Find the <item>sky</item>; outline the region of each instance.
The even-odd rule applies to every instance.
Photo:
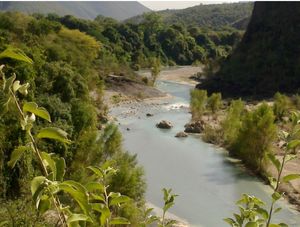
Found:
[[[215,4],[227,2],[227,3],[232,2],[237,2],[237,0],[225,0],[221,1],[138,1],[141,3],[152,10],[156,10],[173,9],[181,9],[185,8],[190,7],[201,4]]]

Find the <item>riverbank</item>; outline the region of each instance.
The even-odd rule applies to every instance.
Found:
[[[202,137],[204,141],[226,149],[226,148],[222,139],[222,128],[221,124],[224,119],[226,115],[226,112],[223,108],[214,114],[208,111],[201,117],[200,121],[202,122],[204,130],[203,129]],[[279,191],[284,194],[284,198],[288,200],[289,203],[293,205],[296,210],[300,211],[300,181],[299,179],[293,180],[287,183],[280,183]],[[261,179],[266,183],[264,184],[269,184],[268,177],[273,177],[277,180],[277,175],[278,173],[275,167],[268,161],[264,167],[264,172],[256,172],[244,166],[243,167],[250,175],[255,175]],[[300,159],[298,154],[297,158],[286,163],[281,176],[285,176],[291,174],[300,173]],[[278,160],[282,160],[284,153],[283,146],[282,148],[283,142],[278,138],[272,145],[272,151],[275,155]],[[256,109],[263,102],[251,103],[246,101],[245,106],[246,110],[250,111]],[[278,133],[282,130],[286,130],[285,125],[277,124]],[[269,100],[268,105],[273,107],[273,102]],[[206,130],[207,127],[210,130]]]
[[[146,85],[142,83],[126,78],[126,82],[121,76],[116,76],[110,75],[107,79],[109,82],[109,87],[105,88],[104,98],[104,102],[109,108],[113,108],[115,106],[122,105],[135,104],[143,101],[149,103],[153,102],[154,106],[158,102],[156,101],[170,98],[169,94],[160,90],[155,87]],[[197,67],[191,66],[177,66],[175,67],[164,68],[159,74],[157,80],[165,81],[169,81],[177,83],[195,86],[198,82],[190,78],[193,75],[197,73],[202,71],[202,67],[198,66]],[[144,77],[150,77],[151,73],[150,70],[142,70],[138,72],[139,76]]]

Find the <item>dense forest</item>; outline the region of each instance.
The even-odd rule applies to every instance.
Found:
[[[214,59],[227,56],[235,45],[239,42],[242,36],[243,32],[232,28],[225,28],[219,31],[215,31],[210,29],[193,26],[187,26],[177,23],[169,25],[165,25],[160,15],[155,13],[144,14],[144,20],[139,24],[134,24],[129,22],[125,23],[119,23],[112,19],[99,16],[93,21],[79,19],[72,16],[58,17],[51,14],[44,18],[47,20],[56,21],[71,29],[77,29],[92,36],[103,44],[103,49],[102,54],[111,53],[110,64],[117,62],[128,65],[137,71],[140,68],[149,67],[154,62],[158,60],[162,65],[173,65],[177,64],[182,65],[205,62],[209,59]]]
[[[145,188],[145,184],[142,168],[138,166],[135,157],[123,151],[121,144],[122,139],[120,133],[115,125],[109,124],[103,127],[106,120],[106,109],[102,102],[103,86],[102,73],[100,69],[102,45],[96,39],[77,30],[70,30],[58,22],[39,17],[28,16],[18,13],[1,13],[0,18],[0,51],[8,50],[12,51],[17,48],[23,51],[33,60],[33,64],[29,64],[4,58],[0,63],[5,65],[4,73],[9,76],[15,73],[18,80],[22,83],[29,83],[30,87],[26,100],[35,102],[48,110],[52,120],[51,125],[62,129],[67,132],[72,144],[64,145],[58,142],[48,141],[47,145],[43,140],[38,142],[41,149],[62,156],[66,161],[66,178],[82,181],[87,177],[87,166],[111,161],[111,165],[120,171],[109,180],[110,190],[115,190],[132,198],[133,202],[124,209],[125,215],[134,223],[136,216],[135,207],[142,205]],[[14,222],[17,226],[31,226],[39,220],[36,212],[28,207],[16,215],[19,209],[32,203],[28,203],[28,197],[30,193],[29,180],[40,172],[36,169],[37,161],[32,153],[26,153],[24,158],[19,161],[13,169],[9,167],[8,162],[15,147],[27,143],[28,138],[19,126],[17,114],[2,114],[0,120],[0,170],[1,216],[1,221],[8,219],[9,214],[16,214]],[[34,131],[50,125],[45,121],[37,118],[37,126]],[[5,95],[1,89],[1,105],[5,104]],[[23,198],[11,206],[9,200]],[[97,95],[90,97],[90,91],[94,91]],[[25,97],[21,95],[20,101],[24,102]],[[2,113],[6,108],[1,108]]]
[[[278,91],[288,93],[293,93],[298,91],[300,85],[299,76],[299,31],[299,19],[300,5],[298,2],[292,3],[285,3],[281,2],[271,4],[262,2],[256,2],[254,8],[253,14],[247,30],[241,42],[236,49],[222,64],[220,70],[215,76],[199,86],[210,91],[221,91],[223,95],[232,96],[254,96],[258,97],[266,96],[271,97]]]
[[[253,7],[253,2],[242,2],[238,3],[234,3],[228,4],[229,3],[217,4],[208,4],[206,5],[202,4],[184,9],[174,10],[164,10],[155,12],[160,15],[165,23],[170,25],[175,23],[179,23],[188,26],[193,26],[208,27],[215,30],[217,29],[221,29],[224,27],[233,27],[241,30],[245,30],[250,19]],[[142,14],[127,20],[133,23],[139,23],[144,20]]]

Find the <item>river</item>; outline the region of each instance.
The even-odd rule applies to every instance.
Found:
[[[175,206],[169,211],[186,222],[189,226],[206,227],[214,227],[229,226],[222,220],[227,217],[232,217],[233,212],[238,212],[235,202],[241,197],[242,193],[246,193],[257,196],[265,201],[270,201],[271,188],[265,185],[257,178],[248,174],[241,168],[233,163],[223,150],[204,142],[196,135],[185,138],[174,138],[175,133],[183,130],[185,125],[189,120],[191,116],[188,110],[189,98],[189,92],[192,86],[166,81],[157,81],[156,87],[163,91],[169,93],[171,97],[154,102],[122,105],[111,110],[111,114],[117,117],[124,139],[124,146],[131,154],[137,154],[138,161],[144,167],[148,186],[146,194],[147,201],[157,207],[162,207],[162,188],[172,188],[174,193],[179,195],[175,201]],[[274,215],[273,223],[285,222],[291,226],[300,226],[300,214],[284,201],[279,203],[284,209],[279,213]],[[168,131],[154,127],[160,120],[167,120],[172,122],[174,127]],[[146,117],[146,113],[153,113],[153,117]]]

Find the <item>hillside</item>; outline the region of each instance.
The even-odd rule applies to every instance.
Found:
[[[207,89],[210,91],[220,91],[224,94],[232,96],[241,96],[245,95],[256,96],[271,96],[278,91],[290,93],[298,91],[300,84],[300,79],[299,75],[300,69],[299,65],[300,59],[300,29],[299,25],[300,21],[300,2],[289,3],[283,2],[270,3],[262,2],[257,2],[254,7],[253,14],[247,30],[240,44],[234,52],[227,59],[222,65],[220,70],[214,78],[197,87]]]
[[[94,19],[96,16],[101,15],[119,20],[123,20],[146,12],[152,11],[138,2],[130,1],[132,2],[126,1],[115,2],[99,1],[95,2],[81,1],[82,2],[76,1],[53,1],[49,2],[43,1],[8,1],[6,2],[0,2],[0,11],[18,11],[30,14],[33,13],[40,13],[44,14],[51,13],[55,13],[61,16],[68,15],[72,15],[80,18],[89,19]]]
[[[158,11],[157,13],[162,16],[165,23],[169,24],[178,23],[178,22],[187,25],[199,26],[204,27],[219,28],[225,26],[233,26],[236,24],[240,25],[240,24],[244,25],[236,28],[246,29],[247,23],[238,23],[241,21],[244,21],[251,16],[251,12],[253,8],[253,3],[225,3],[223,4],[216,4],[202,5],[202,4],[184,9],[176,10],[168,10]],[[142,21],[142,16],[140,15],[130,19],[130,21],[134,22],[138,22]]]

